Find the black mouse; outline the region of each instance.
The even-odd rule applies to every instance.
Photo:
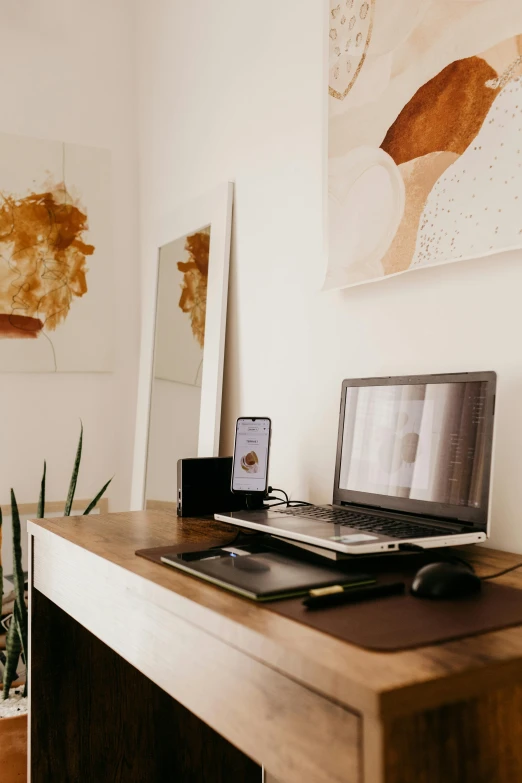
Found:
[[[443,599],[461,598],[479,592],[481,588],[481,580],[474,572],[472,568],[463,563],[447,562],[438,562],[426,565],[417,572],[411,587],[411,593],[415,596],[420,598]]]

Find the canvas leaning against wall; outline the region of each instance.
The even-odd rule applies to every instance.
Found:
[[[328,92],[328,261],[325,288],[345,287],[424,267],[485,256],[522,246],[522,3],[509,0],[330,0],[328,29],[329,59]]]
[[[126,305],[118,295],[113,279],[110,204],[110,153],[104,150],[52,141],[0,134],[0,372],[106,372],[112,370],[113,317],[116,310]]]

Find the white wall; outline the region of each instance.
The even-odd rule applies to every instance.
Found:
[[[26,0],[22,3],[0,0],[0,49],[2,53],[2,103],[0,131],[107,148],[112,151],[114,254],[117,316],[114,321],[115,373],[104,375],[3,375],[0,384],[0,503],[8,502],[10,486],[14,487],[20,502],[37,501],[43,459],[48,461],[48,499],[65,499],[82,418],[85,429],[83,466],[77,488],[77,498],[92,496],[112,474],[116,475],[110,491],[111,510],[122,510],[129,507],[139,330],[137,196],[134,47],[132,10],[126,0],[45,0]]]
[[[137,0],[141,207],[144,248],[154,220],[184,201],[227,179],[236,180],[236,193],[224,395],[222,453],[231,453],[234,418],[239,414],[272,416],[274,429],[270,480],[299,497],[323,503],[331,498],[341,380],[345,377],[464,370],[497,369],[499,378],[497,458],[494,479],[494,545],[522,551],[522,493],[520,445],[522,441],[522,364],[518,339],[522,331],[522,254],[516,253],[414,273],[369,286],[325,294],[318,291],[322,270],[323,213],[322,196],[325,142],[323,64],[323,10],[318,0],[268,0],[257,4],[236,0],[193,0],[189,3],[169,0]]]

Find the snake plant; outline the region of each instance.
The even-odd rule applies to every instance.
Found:
[[[13,536],[13,576],[15,597],[14,610],[7,633],[6,644],[6,661],[4,669],[3,688],[3,698],[7,700],[13,680],[15,680],[20,654],[26,663],[26,679],[24,696],[27,692],[27,681],[28,677],[27,664],[28,614],[24,596],[25,582],[22,564],[21,533],[21,525],[18,507],[14,491],[11,488],[11,505]],[[73,504],[78,476],[81,462],[83,441],[83,424],[81,430],[67,496],[64,512],[64,516],[70,516]],[[46,462],[44,462],[37,513],[37,518],[43,518],[45,514]],[[102,488],[88,505],[82,515],[88,515],[102,497],[113,479],[109,479]],[[2,528],[2,516],[0,508],[0,606],[2,605],[3,591],[3,574],[1,556]]]

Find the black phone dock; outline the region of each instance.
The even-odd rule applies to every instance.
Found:
[[[247,493],[244,495],[245,501],[245,508],[250,511],[265,510],[270,507],[264,502],[268,496],[267,493]]]

